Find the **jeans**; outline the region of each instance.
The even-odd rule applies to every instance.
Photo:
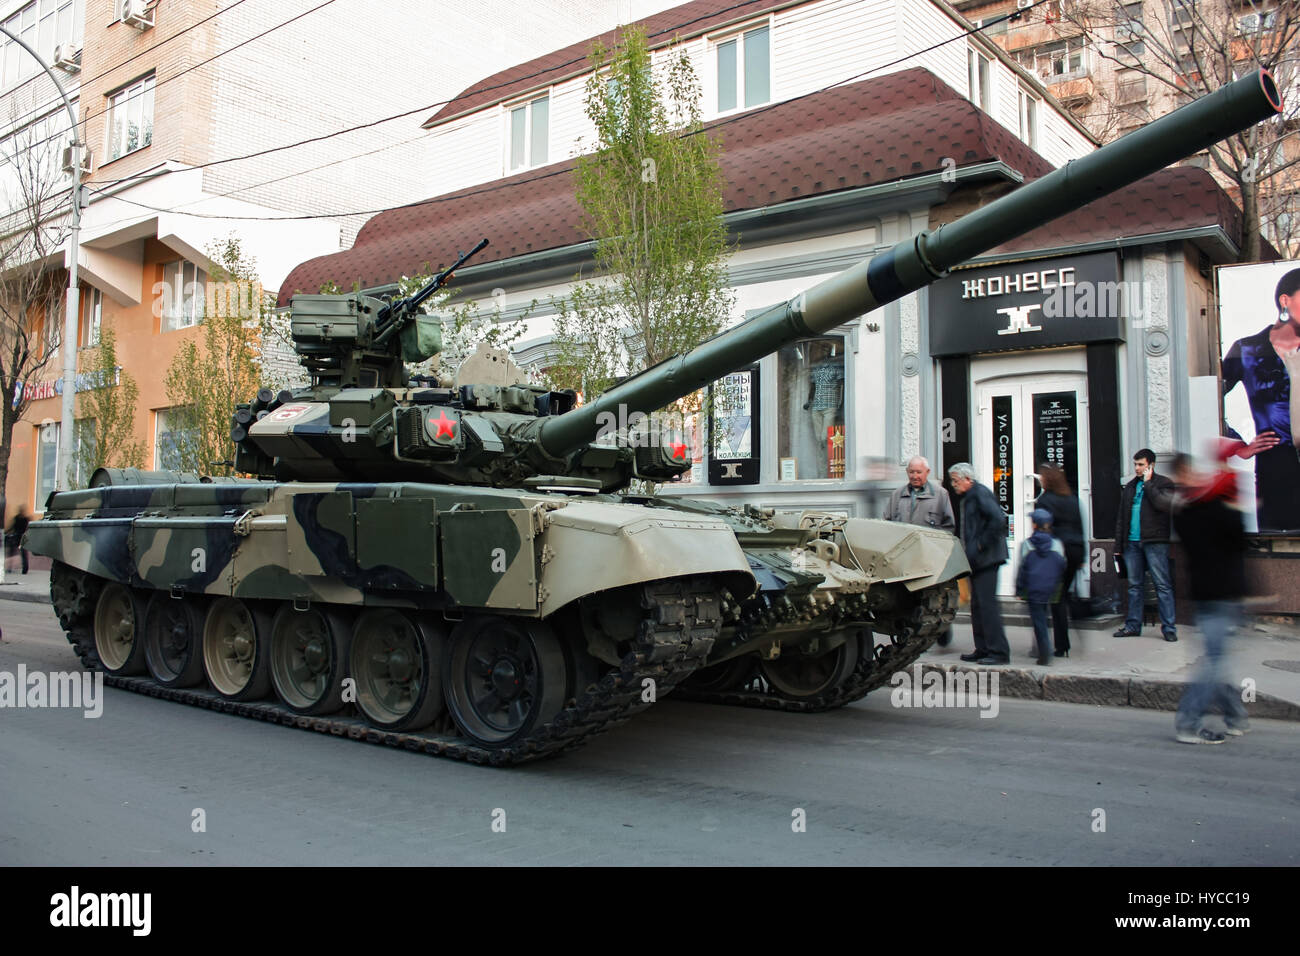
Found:
[[[1129,541],[1125,543],[1124,552],[1129,584],[1129,597],[1126,627],[1130,632],[1140,632],[1142,627],[1144,600],[1144,574],[1149,570],[1155,585],[1162,631],[1167,634],[1176,634],[1174,595],[1169,573],[1168,542],[1146,543]]]
[[[1050,657],[1052,652],[1048,628],[1049,610],[1052,606],[1045,603],[1029,602],[1028,605],[1034,630],[1038,655],[1040,659],[1046,659]]]
[[[1197,623],[1205,638],[1205,654],[1193,681],[1187,684],[1176,713],[1175,722],[1176,731],[1194,733],[1200,729],[1204,717],[1212,708],[1221,709],[1228,727],[1245,726],[1248,721],[1247,712],[1236,687],[1228,682],[1227,663],[1228,640],[1241,621],[1241,606],[1237,600],[1196,601]]]

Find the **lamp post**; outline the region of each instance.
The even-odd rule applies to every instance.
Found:
[[[67,482],[66,473],[75,453],[74,436],[76,357],[79,308],[78,268],[79,262],[79,236],[81,205],[80,164],[81,146],[77,134],[78,118],[57,75],[30,45],[0,26],[0,33],[20,46],[33,57],[54,84],[62,100],[71,124],[72,135],[71,150],[72,166],[70,260],[64,334],[62,406],[58,460],[61,467],[56,469],[55,488],[66,487]]]

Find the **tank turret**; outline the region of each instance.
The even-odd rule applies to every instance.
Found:
[[[645,416],[802,337],[819,334],[924,287],[962,263],[1279,112],[1281,100],[1270,74],[1262,70],[1232,83],[947,225],[916,235],[679,355],[621,382],[594,401],[575,408],[575,396],[506,377],[483,383],[461,374],[450,388],[430,380],[408,384],[402,363],[430,357],[441,346],[433,318],[419,315],[416,307],[486,240],[410,299],[391,304],[366,296],[296,295],[292,301],[294,344],[312,378],[312,387],[276,397],[266,395],[237,410],[233,430],[239,470],[281,480],[438,480],[509,488],[550,475],[578,479],[609,491],[626,485],[632,478],[671,479],[691,467],[684,443],[624,439],[611,444],[596,441],[612,431],[609,424]]]

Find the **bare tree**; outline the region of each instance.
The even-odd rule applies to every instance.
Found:
[[[32,384],[45,370],[57,368],[58,349],[61,343],[67,279],[61,250],[70,230],[70,185],[60,166],[59,139],[51,136],[54,120],[31,123],[0,140],[0,516],[5,512],[5,491],[16,424],[24,417],[32,398]]]
[[[1300,95],[1300,0],[1259,3],[1253,0],[1062,0],[1055,31],[1061,37],[1082,35],[1110,73],[1110,82],[1099,83],[1097,97],[1086,115],[1089,126],[1106,138],[1155,118],[1261,67],[1271,72],[1284,96],[1286,114],[1222,141],[1209,149],[1208,166],[1236,197],[1243,211],[1244,241],[1241,261],[1259,260],[1261,228],[1284,248],[1293,248],[1300,235],[1293,209],[1300,161]]]

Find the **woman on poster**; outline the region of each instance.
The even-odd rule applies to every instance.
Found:
[[[1225,396],[1240,382],[1245,389],[1256,431],[1253,441],[1243,442],[1235,453],[1238,458],[1255,460],[1258,529],[1261,533],[1300,530],[1300,496],[1295,495],[1300,483],[1300,457],[1291,423],[1297,416],[1292,406],[1300,404],[1300,390],[1291,389],[1292,378],[1300,372],[1300,283],[1300,268],[1285,273],[1275,289],[1274,302],[1279,311],[1277,321],[1256,334],[1236,340],[1222,361],[1222,389]],[[1229,428],[1230,437],[1242,438]]]

